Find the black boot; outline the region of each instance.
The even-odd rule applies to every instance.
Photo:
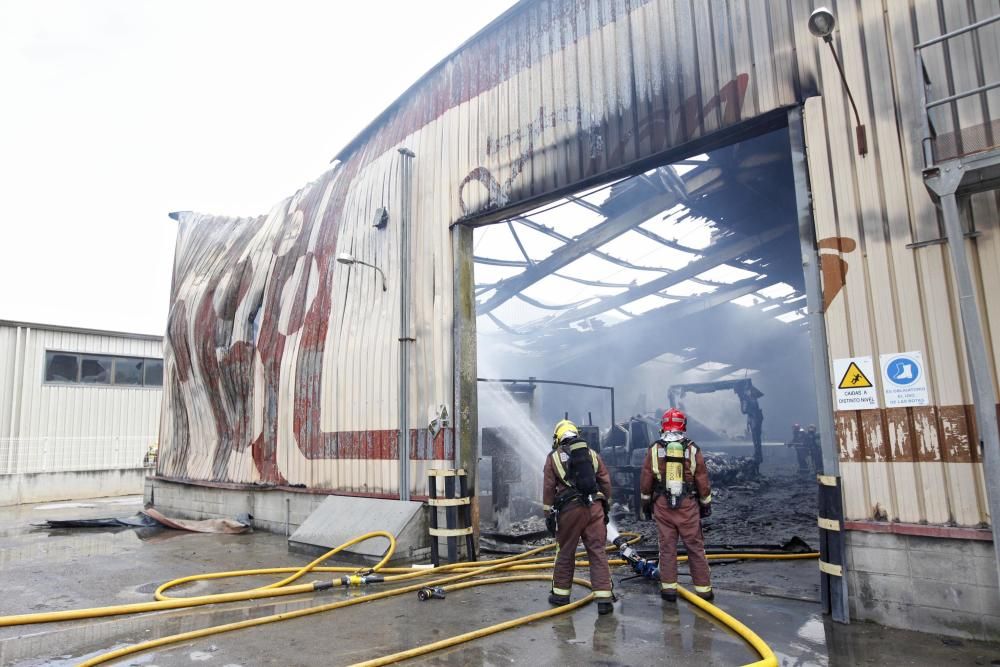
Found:
[[[677,594],[676,590],[661,590],[661,598],[665,601],[673,603],[677,601]]]
[[[697,595],[706,601],[710,601],[714,600],[714,593],[713,589],[703,593],[701,592],[697,593]]]
[[[598,604],[598,615],[605,615],[613,613],[613,606],[612,602],[608,601],[599,601]]]
[[[568,604],[570,600],[569,596],[561,595],[557,594],[554,592],[550,592],[548,599],[549,603],[556,606],[560,606]]]

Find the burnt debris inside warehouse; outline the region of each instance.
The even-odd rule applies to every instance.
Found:
[[[702,447],[720,503],[705,527],[709,542],[781,543],[795,536],[815,541],[815,473],[822,464],[816,455],[802,467],[797,453],[801,433],[816,421],[816,400],[788,133],[780,128],[731,145],[555,200],[528,212],[475,230],[474,250],[477,316],[483,546],[504,550],[511,538],[541,536],[540,471],[550,443],[551,425],[565,416],[574,421],[611,469],[614,488],[614,518],[620,527],[654,535],[652,524],[638,519],[637,474],[648,448],[658,436],[660,415],[671,406],[689,414],[689,436]]]

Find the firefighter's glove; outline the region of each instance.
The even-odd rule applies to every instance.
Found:
[[[652,502],[650,501],[643,502],[641,507],[643,518],[648,521],[652,519]]]
[[[703,504],[699,503],[700,518],[706,518],[712,515],[712,504]]]
[[[555,537],[557,530],[557,516],[555,512],[549,511],[545,516],[545,520],[546,528],[550,536]]]
[[[609,523],[610,519],[609,504],[607,500],[601,498],[602,509],[603,507],[604,524],[606,525]]]

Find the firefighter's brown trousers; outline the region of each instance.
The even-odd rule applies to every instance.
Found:
[[[688,554],[688,564],[696,592],[707,592],[711,588],[709,567],[705,552],[704,538],[701,527],[699,506],[696,499],[689,497],[684,498],[677,509],[670,509],[666,497],[657,496],[654,508],[654,516],[659,538],[659,567],[661,582],[661,589],[676,589],[677,579],[677,553],[678,537],[683,540]]]
[[[611,580],[606,547],[607,534],[602,504],[595,500],[589,508],[574,500],[566,505],[560,513],[557,533],[558,551],[554,566],[552,591],[560,595],[569,595],[575,568],[575,553],[581,537],[585,548],[590,565],[590,578],[592,589],[598,598],[611,598]]]

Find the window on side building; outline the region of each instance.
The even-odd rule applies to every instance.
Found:
[[[86,384],[111,384],[112,372],[112,361],[111,357],[82,355],[81,358],[81,365],[80,382]]]
[[[45,382],[68,382],[75,383],[79,381],[79,360],[76,355],[57,352],[46,352]]]
[[[162,359],[146,359],[144,366],[145,377],[144,382],[145,386],[162,386],[163,382],[163,363]]]
[[[144,360],[140,358],[132,358],[123,357],[114,359],[114,385],[141,386],[143,383],[143,376]]]

